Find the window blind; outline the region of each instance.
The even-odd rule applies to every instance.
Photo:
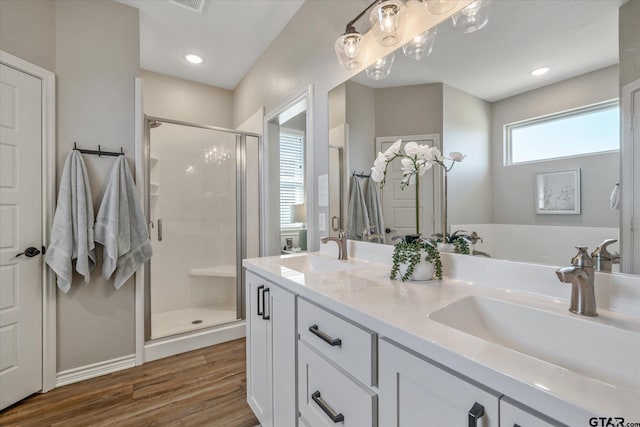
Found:
[[[281,228],[300,227],[301,223],[291,223],[290,207],[291,205],[304,203],[304,135],[296,133],[281,131],[280,136],[280,224]]]

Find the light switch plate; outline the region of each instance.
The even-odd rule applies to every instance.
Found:
[[[319,213],[319,222],[318,227],[319,231],[323,232],[326,231],[326,214],[324,213]]]
[[[318,207],[327,207],[329,204],[329,193],[328,174],[318,175]]]

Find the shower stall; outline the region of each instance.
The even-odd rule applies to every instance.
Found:
[[[259,166],[260,137],[253,134],[153,117],[146,117],[145,205],[154,254],[145,267],[145,342],[236,322],[244,318],[243,276],[241,262],[242,258],[259,256]]]

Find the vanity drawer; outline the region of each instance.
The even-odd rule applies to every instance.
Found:
[[[376,335],[318,306],[300,298],[298,306],[298,330],[300,337],[320,352],[348,371],[357,378],[367,385],[376,385],[377,381],[376,374]]]
[[[300,343],[298,355],[299,383],[299,409],[301,417],[305,422],[301,424],[314,427],[339,425],[349,427],[375,427],[377,423],[376,395],[349,378],[338,369],[304,343]]]

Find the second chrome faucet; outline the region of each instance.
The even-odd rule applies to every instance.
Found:
[[[571,266],[561,268],[556,271],[557,276],[562,283],[571,283],[572,287],[570,305],[569,311],[581,315],[594,317],[597,316],[594,281],[595,280],[594,267],[594,261],[589,255],[587,247],[583,247],[577,246],[578,253],[571,261]]]
[[[338,231],[338,237],[327,237],[321,238],[321,243],[325,244],[330,241],[336,242],[338,246],[338,260],[348,260],[347,247],[347,240],[346,235],[344,231],[339,229]]]

